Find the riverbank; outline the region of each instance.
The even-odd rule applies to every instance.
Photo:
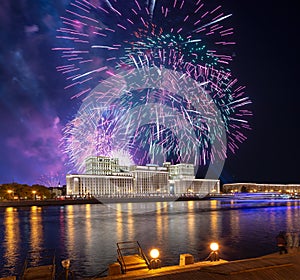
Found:
[[[213,200],[213,199],[205,197],[182,196],[178,197],[174,196],[155,196],[141,197],[138,196],[134,197],[102,197],[81,199],[77,198],[71,199],[72,198],[60,199],[31,200],[20,200],[0,201],[0,208],[7,207],[19,207],[42,206],[58,206],[71,205],[94,204],[104,204],[127,203],[135,203],[158,202],[187,201]],[[251,203],[251,207],[258,206],[254,204],[259,203],[259,207],[275,206],[279,206],[284,205],[289,201],[293,201],[293,199],[279,199],[275,200],[271,199],[258,200],[256,199],[252,200],[248,199],[249,200],[233,200],[235,203],[226,208],[230,209],[234,209],[243,208],[243,206],[238,206],[238,204]],[[232,201],[229,197],[228,199],[215,199],[222,201]]]
[[[203,261],[185,264],[184,262],[178,264],[180,265],[167,266],[151,269],[146,268],[139,270],[129,271],[124,274],[121,274],[90,278],[86,277],[83,279],[90,280],[115,280],[119,279],[130,280],[144,279],[167,280],[173,279],[174,280],[185,279],[196,280],[200,279],[205,280],[222,280],[226,279],[231,280],[254,279],[267,280],[271,279],[282,280],[298,280],[300,273],[300,253],[298,248],[293,248],[286,254],[273,253],[259,257],[253,258],[228,261],[222,259],[215,261]],[[41,266],[39,267],[35,267],[35,274],[40,276],[45,275],[45,269],[50,266]],[[8,277],[0,278],[0,280],[14,280],[18,279],[16,275]],[[43,277],[43,279],[51,279],[49,278]],[[60,277],[56,278],[54,279],[60,279]]]
[[[88,204],[100,204],[102,203],[98,200],[94,198],[91,198],[87,199],[56,199],[36,200],[22,200],[2,201],[0,203],[0,207],[21,207],[40,206],[62,206],[67,205]]]
[[[256,258],[228,261],[221,260],[213,262],[207,261],[197,262],[192,264],[171,266],[163,267],[151,270],[147,269],[129,272],[125,274],[108,276],[103,278],[95,278],[99,280],[130,279],[156,279],[160,280],[179,279],[188,279],[192,280],[196,279],[209,280],[209,279],[220,280],[228,279],[231,280],[254,279],[267,280],[271,279],[284,280],[298,280],[300,273],[300,253],[297,249],[286,254],[282,254],[276,253]]]
[[[81,279],[99,274],[116,261],[117,251],[116,242],[137,239],[148,257],[150,249],[154,247],[159,249],[163,266],[170,266],[178,264],[180,253],[187,253],[192,254],[197,262],[205,259],[209,253],[209,242],[217,240],[220,244],[220,257],[228,261],[259,256],[273,252],[277,249],[275,237],[280,230],[300,232],[299,217],[299,209],[300,201],[286,201],[284,206],[277,207],[277,203],[268,203],[268,209],[259,209],[260,205],[250,203],[246,205],[242,203],[237,205],[230,201],[224,203],[216,201],[212,202],[206,200],[197,202],[187,202],[118,204],[114,205],[90,204],[82,205],[11,208],[2,208],[0,218],[0,229],[3,239],[0,250],[0,257],[2,261],[1,276],[18,274],[22,270],[24,261],[29,251],[40,249],[56,248],[57,270],[61,270],[61,260],[70,258],[72,271]],[[232,211],[228,207],[240,207]]]
[[[196,197],[190,196],[192,197],[188,197],[180,196],[182,197],[172,196],[136,196],[134,197],[103,197],[80,199],[74,199],[70,198],[62,199],[56,199],[34,200],[20,200],[0,201],[0,207],[17,207],[40,206],[59,206],[70,205],[91,204],[99,204],[122,203],[129,203],[162,202],[181,201],[185,201],[200,200],[203,198]]]

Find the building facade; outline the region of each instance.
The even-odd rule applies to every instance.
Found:
[[[169,175],[171,180],[181,179],[185,178],[186,179],[194,179],[195,173],[195,168],[193,164],[181,163],[180,164],[172,165],[168,165],[169,167]]]
[[[68,174],[66,177],[67,195],[84,197],[89,196],[103,196],[107,197],[124,196],[164,195],[174,195],[178,196],[185,194],[203,195],[213,192],[220,193],[220,185],[219,180],[199,179],[195,179],[194,174],[194,166],[191,164],[182,164],[172,165],[166,162],[163,167],[151,164],[144,166],[140,166],[120,167],[118,159],[99,156],[97,157],[91,157],[87,158],[85,163],[86,167],[86,174]]]
[[[169,193],[169,183],[168,185],[169,177],[168,169],[164,167],[160,167],[156,165],[147,165],[145,166],[131,166],[130,172],[134,179],[134,193],[139,194],[165,194]]]
[[[67,191],[67,195],[83,197],[90,196],[118,196],[125,195],[133,193],[133,178],[131,174],[102,175],[82,174],[68,174],[66,177]]]
[[[89,157],[85,160],[85,164],[86,170],[85,174],[102,175],[111,175],[114,173],[120,172],[119,160],[116,158],[111,158],[103,156],[96,156],[92,157]]]
[[[232,183],[228,184],[224,184],[222,188],[224,193],[230,193],[251,192],[277,192],[293,194],[299,194],[300,192],[300,185],[298,184],[272,184],[252,183]]]
[[[220,191],[220,182],[219,180],[207,179],[192,179],[185,178],[181,179],[178,179],[169,181],[173,183],[174,187],[174,193],[177,194],[182,194],[191,195],[202,196],[211,193],[219,193]]]

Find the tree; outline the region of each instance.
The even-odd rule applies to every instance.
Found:
[[[247,186],[242,186],[241,191],[241,193],[247,193],[248,191],[246,187]]]

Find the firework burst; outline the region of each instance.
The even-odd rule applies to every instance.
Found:
[[[229,66],[232,59],[230,46],[235,44],[232,40],[233,28],[226,25],[232,14],[223,14],[221,6],[209,7],[200,1],[175,0],[167,6],[160,1],[151,1],[143,2],[135,0],[125,4],[120,1],[97,1],[77,0],[72,2],[67,17],[62,17],[63,25],[58,31],[58,38],[63,39],[64,45],[55,49],[60,51],[66,63],[56,68],[67,77],[68,84],[66,88],[73,88],[78,91],[73,97],[81,97],[83,102],[75,118],[67,124],[64,134],[64,140],[66,151],[77,171],[84,171],[84,159],[91,155],[112,155],[121,154],[131,162],[139,164],[156,163],[160,161],[183,162],[190,162],[196,165],[204,165],[210,162],[226,159],[228,147],[233,153],[246,138],[243,131],[251,128],[246,118],[252,114],[248,107],[251,102],[244,92],[244,87],[238,85],[237,79],[233,78]]]

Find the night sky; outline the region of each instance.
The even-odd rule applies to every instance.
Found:
[[[65,174],[69,171],[66,165],[68,158],[60,146],[63,129],[76,113],[80,104],[80,99],[71,99],[73,92],[63,89],[67,84],[64,77],[56,71],[56,66],[60,65],[60,55],[53,50],[58,44],[56,36],[61,23],[60,17],[65,15],[65,11],[69,6],[69,0],[2,0],[0,10],[0,132],[0,183],[18,182],[27,184],[42,183],[49,186],[65,182]],[[298,134],[298,121],[299,91],[297,86],[296,67],[299,46],[296,42],[298,34],[298,18],[296,14],[296,1],[282,2],[268,0],[264,1],[239,1],[214,1],[234,15],[230,19],[235,30],[235,40],[237,44],[234,48],[235,56],[230,68],[241,84],[246,85],[246,91],[252,102],[253,117],[249,118],[252,130],[245,132],[248,138],[239,148],[235,154],[229,154],[220,178],[222,182],[294,183],[299,183],[298,160],[300,153]]]

